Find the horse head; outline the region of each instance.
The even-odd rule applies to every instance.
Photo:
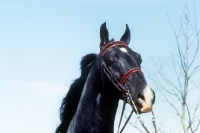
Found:
[[[106,27],[106,23],[105,23],[101,25],[100,32],[100,37],[101,41],[100,46],[100,52],[102,59],[102,63],[104,67],[104,72],[111,80],[123,95],[124,97],[124,93],[129,92],[131,98],[137,109],[138,113],[143,113],[150,112],[155,101],[155,94],[154,92],[147,83],[141,68],[142,59],[140,55],[132,50],[130,47],[128,47],[130,40],[130,31],[128,25],[126,25],[126,29],[125,32],[121,38],[120,41],[115,41],[113,40],[109,41],[109,36],[108,31]]]

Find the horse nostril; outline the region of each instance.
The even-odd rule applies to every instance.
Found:
[[[137,101],[142,107],[142,105],[145,100],[143,93],[139,92],[141,93],[138,93],[137,97]]]

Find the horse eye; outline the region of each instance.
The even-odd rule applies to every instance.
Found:
[[[137,55],[137,59],[140,65],[142,62],[142,60],[140,55],[138,53]]]
[[[140,65],[142,63],[142,59],[140,59],[139,61]]]
[[[115,62],[113,58],[109,58],[108,61],[108,65],[111,65]]]

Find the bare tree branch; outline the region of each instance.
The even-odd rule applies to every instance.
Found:
[[[141,129],[136,126],[136,122],[134,125],[131,121],[127,122],[133,127],[142,133],[146,133],[145,132],[141,130]],[[124,116],[127,120],[129,118],[124,114]]]
[[[198,129],[200,124],[200,119],[197,125],[195,130],[194,131],[195,133]]]
[[[187,131],[190,127],[192,133],[194,133],[193,129],[192,128],[193,121],[191,120],[190,111],[187,104],[186,105],[186,106],[188,114],[189,120],[189,124],[187,128]]]
[[[190,132],[194,133],[198,130],[200,123],[200,117],[198,111],[200,104],[200,99],[198,96],[198,102],[192,102],[195,103],[195,108],[190,108],[189,104],[188,99],[194,99],[195,97],[189,97],[190,88],[195,86],[195,87],[200,89],[200,85],[196,83],[191,86],[191,82],[194,75],[200,71],[200,65],[197,59],[199,52],[199,46],[200,48],[199,39],[199,31],[197,25],[196,13],[194,4],[194,15],[195,19],[193,24],[191,20],[190,11],[188,5],[187,0],[185,0],[185,6],[180,17],[178,17],[180,23],[180,27],[176,30],[169,19],[169,15],[167,14],[168,21],[173,31],[176,40],[177,56],[172,56],[171,60],[172,68],[174,72],[173,74],[169,76],[169,70],[167,71],[164,70],[163,63],[159,62],[158,64],[153,58],[153,61],[157,68],[158,69],[154,77],[150,76],[149,77],[155,84],[158,89],[166,101],[175,112],[180,119],[182,126],[183,132],[186,133]],[[169,96],[172,97],[180,102],[181,109],[176,106]],[[176,79],[169,77],[175,75]]]

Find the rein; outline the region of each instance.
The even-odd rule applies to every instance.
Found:
[[[109,70],[103,59],[103,57],[108,50],[116,46],[127,46],[127,44],[125,42],[121,41],[112,41],[105,45],[101,50],[101,56],[102,56],[101,60],[101,64],[102,64],[103,71],[116,88],[121,92],[124,98],[123,106],[121,115],[120,120],[118,127],[118,132],[116,133],[122,133],[125,127],[132,116],[134,109],[137,115],[137,118],[140,122],[143,127],[147,133],[150,133],[144,124],[144,123],[140,118],[140,116],[138,112],[137,108],[130,94],[129,90],[126,90],[123,85],[128,78],[129,77],[133,74],[137,72],[142,72],[140,68],[133,68],[131,69],[127,72],[124,75],[121,79],[120,82],[115,78]],[[128,118],[125,123],[120,132],[119,131],[122,119],[124,112],[126,104],[127,103],[131,104],[132,110]],[[152,116],[153,114],[152,121],[154,127],[155,133],[157,133],[157,130],[155,121],[155,117],[153,111],[152,112]]]

